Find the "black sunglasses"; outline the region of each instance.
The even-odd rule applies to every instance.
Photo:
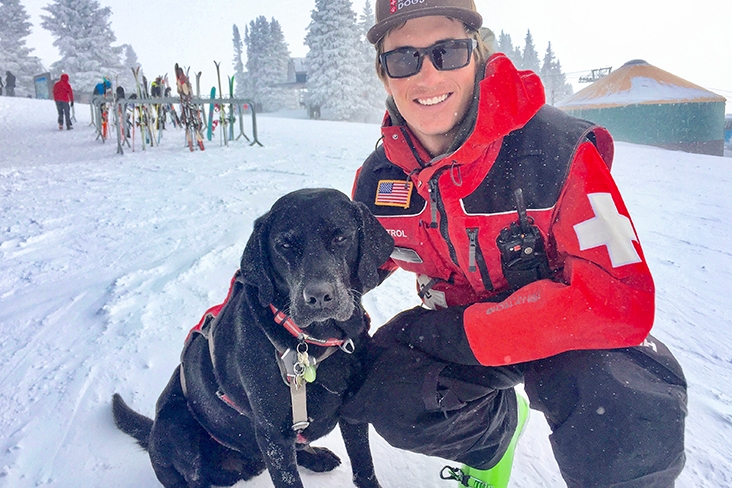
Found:
[[[403,47],[383,53],[378,57],[389,78],[405,78],[415,75],[421,70],[424,57],[428,55],[434,67],[440,71],[446,71],[459,69],[469,65],[471,53],[477,46],[477,41],[473,39],[458,39],[441,41],[425,48]]]

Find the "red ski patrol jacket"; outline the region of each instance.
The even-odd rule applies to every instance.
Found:
[[[69,78],[68,74],[63,73],[61,76],[59,81],[55,83],[52,90],[53,92],[54,101],[70,102],[74,102],[73,91],[71,86],[69,83]]]
[[[626,207],[610,173],[613,151],[612,139],[606,130],[545,105],[544,90],[536,73],[517,70],[504,54],[496,54],[489,58],[478,92],[476,121],[465,141],[454,152],[432,159],[406,125],[394,125],[388,112],[382,125],[383,143],[366,161],[356,175],[352,198],[367,205],[395,240],[396,249],[382,271],[392,271],[398,267],[417,274],[418,291],[425,305],[439,312],[426,312],[401,331],[405,342],[417,343],[428,353],[458,362],[460,353],[446,351],[463,346],[470,361],[496,366],[535,360],[571,350],[628,347],[642,343],[654,321],[654,284]],[[522,189],[529,220],[540,231],[550,274],[518,288],[508,284],[497,239],[518,217],[515,190]]]

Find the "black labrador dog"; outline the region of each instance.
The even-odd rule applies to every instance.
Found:
[[[296,465],[316,471],[330,471],[341,463],[337,456],[327,449],[310,446],[310,442],[324,436],[339,425],[352,466],[354,484],[361,488],[378,488],[369,446],[367,424],[351,424],[339,418],[339,406],[361,385],[368,342],[369,319],[361,305],[361,295],[379,284],[378,267],[388,259],[393,248],[393,240],[363,204],[352,202],[344,193],[329,189],[304,189],[285,195],[276,202],[268,213],[256,220],[226,302],[210,310],[188,336],[179,365],[158,400],[154,421],[130,409],[117,393],[113,398],[113,415],[118,428],[136,438],[149,453],[156,475],[165,488],[225,486],[254,477],[267,469],[276,488],[303,487]]]

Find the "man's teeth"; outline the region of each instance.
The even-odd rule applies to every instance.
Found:
[[[433,97],[434,98],[422,99],[417,99],[417,102],[422,105],[434,105],[439,103],[447,99],[449,95],[450,94],[442,94],[444,95]]]

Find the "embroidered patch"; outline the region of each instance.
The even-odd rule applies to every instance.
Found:
[[[375,201],[375,205],[380,206],[391,206],[405,208],[409,208],[413,183],[409,181],[399,180],[380,180],[377,187],[377,191]]]
[[[613,268],[641,262],[641,259],[634,247],[633,241],[638,241],[629,218],[619,213],[610,193],[593,193],[587,195],[596,217],[573,226],[579,242],[580,251],[605,246],[609,255]]]

